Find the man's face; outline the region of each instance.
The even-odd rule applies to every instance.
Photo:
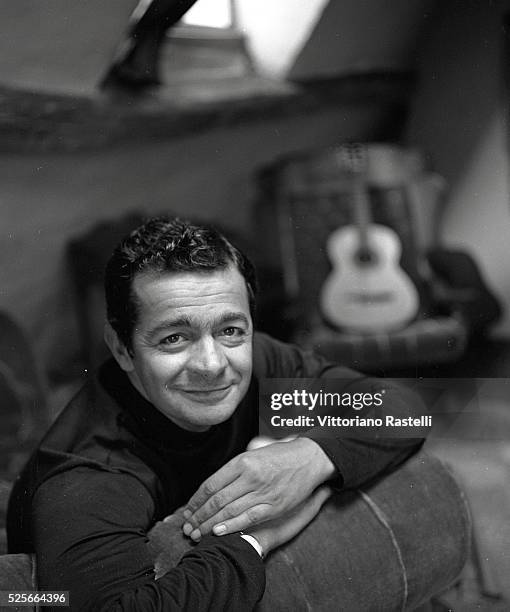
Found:
[[[138,319],[133,335],[133,355],[129,359],[129,367],[124,367],[131,381],[141,394],[166,416],[182,428],[193,431],[203,431],[228,419],[233,413],[248,389],[252,371],[252,323],[245,281],[237,269],[232,266],[225,269],[208,272],[182,272],[158,274],[142,273],[134,277],[133,288],[138,300]]]

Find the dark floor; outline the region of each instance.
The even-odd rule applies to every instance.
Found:
[[[495,400],[486,400],[482,408],[486,424],[490,425],[492,438],[476,439],[430,438],[425,447],[432,453],[444,460],[453,470],[466,494],[472,515],[474,540],[474,568],[480,592],[487,596],[486,607],[477,609],[493,610],[489,603],[500,604],[500,597],[507,602],[505,610],[510,610],[510,402],[503,405]]]

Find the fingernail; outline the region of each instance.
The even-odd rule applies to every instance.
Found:
[[[185,520],[187,520],[192,517],[192,512],[188,509],[187,509],[183,511],[183,516]]]
[[[183,531],[186,536],[190,536],[193,531],[193,528],[191,524],[189,523],[185,523],[183,526]]]
[[[196,530],[192,531],[191,536],[190,534],[191,539],[195,541],[199,541],[201,538],[201,533],[197,528]]]
[[[226,525],[222,524],[221,524],[213,527],[213,531],[215,535],[221,535],[225,533],[227,529]]]
[[[171,520],[171,516],[168,516],[164,518],[163,521],[164,523],[172,521]]]

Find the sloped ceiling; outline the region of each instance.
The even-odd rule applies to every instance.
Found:
[[[129,18],[138,2],[134,0],[55,0],[0,0],[0,84],[38,91],[84,94],[94,92],[114,56],[115,51],[126,30]]]
[[[436,0],[311,0],[281,0],[267,4],[262,12],[260,5],[252,0],[238,0],[240,23],[250,42],[250,47],[258,68],[264,73],[272,76],[299,79],[337,76],[348,73],[384,70],[406,70],[413,67],[421,35],[437,2]]]
[[[435,5],[435,0],[331,0],[293,63],[289,68],[287,76],[292,79],[304,79],[312,77],[330,77],[347,73],[386,70],[408,70],[413,68],[416,61],[421,35],[428,22]]]

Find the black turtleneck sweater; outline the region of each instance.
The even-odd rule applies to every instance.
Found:
[[[329,377],[357,379],[356,385],[372,385],[374,381],[257,333],[254,340],[254,374],[247,394],[229,420],[202,433],[184,431],[161,414],[137,392],[113,360],[107,361],[62,412],[42,441],[15,484],[8,509],[8,534],[9,552],[36,552],[38,565],[38,585],[40,590],[69,590],[71,610],[198,611],[252,610],[263,594],[265,582],[264,564],[251,546],[236,534],[221,537],[207,536],[180,560],[178,565],[158,580],[154,581],[154,564],[147,546],[147,533],[155,523],[185,504],[203,481],[233,457],[245,450],[248,443],[258,432],[258,381],[262,378]],[[402,461],[421,445],[421,439],[393,440],[360,440],[323,438],[319,429],[306,434],[320,444],[338,469],[338,487],[355,487]],[[409,414],[408,397],[404,394],[392,407],[392,412]]]

